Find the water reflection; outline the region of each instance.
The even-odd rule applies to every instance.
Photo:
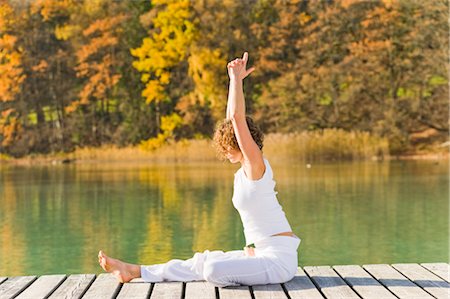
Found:
[[[96,256],[100,248],[109,254],[131,262],[144,264],[161,263],[173,258],[187,259],[196,251],[241,249],[245,244],[240,217],[231,204],[233,174],[239,166],[219,163],[208,164],[160,165],[130,164],[95,164],[30,167],[0,167],[0,275],[11,275],[62,273],[99,273]],[[427,162],[355,163],[314,165],[307,169],[303,163],[271,161],[277,183],[278,197],[294,230],[302,239],[299,251],[300,265],[321,265],[447,261],[449,245],[448,163]]]

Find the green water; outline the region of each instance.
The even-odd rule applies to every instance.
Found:
[[[0,166],[0,276],[64,273],[100,273],[101,269],[97,263],[97,251],[102,248],[107,254],[133,263],[144,264],[161,263],[173,258],[188,259],[197,251],[242,249],[245,244],[241,221],[231,202],[233,177],[238,165],[218,162],[209,164],[157,165],[135,164],[81,164],[32,167]],[[295,233],[302,239],[299,249],[299,262],[301,266],[320,265],[419,262],[444,262],[449,260],[449,166],[447,161],[349,163],[313,165],[310,169],[300,162],[275,162],[268,157],[272,165],[279,200]]]

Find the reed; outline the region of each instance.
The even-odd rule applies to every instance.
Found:
[[[72,153],[70,158],[78,160],[91,161],[137,161],[160,162],[199,162],[217,160],[216,156],[210,140],[202,139],[204,140],[183,140],[176,142],[169,142],[156,149],[150,151],[144,149],[140,146],[132,146],[121,148],[114,146],[107,145],[95,148],[78,148]]]
[[[349,132],[339,129],[327,129],[320,132],[316,131],[286,134],[271,134],[266,137],[265,142],[265,152],[271,156],[278,156],[283,159],[287,157],[305,161],[328,161],[351,160],[382,159],[389,156],[389,144],[387,139],[372,135],[367,132],[363,132],[355,131]]]
[[[0,161],[8,161],[12,159],[9,155],[1,153],[0,154]]]
[[[389,145],[387,139],[371,135],[366,132],[348,132],[337,129],[328,129],[321,132],[316,131],[299,133],[281,134],[266,134],[263,151],[266,156],[272,159],[282,160],[289,159],[301,160],[306,162],[321,161],[359,160],[388,158],[389,154]],[[210,139],[195,139],[191,140],[183,140],[176,142],[172,141],[150,151],[145,149],[141,146],[118,147],[113,145],[104,145],[100,147],[94,147],[76,148],[72,153],[57,153],[50,155],[33,155],[20,159],[22,163],[46,163],[51,162],[56,163],[65,161],[104,162],[130,162],[134,161],[155,163],[174,162],[206,162],[217,161],[217,156]]]

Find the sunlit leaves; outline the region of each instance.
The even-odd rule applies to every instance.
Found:
[[[25,78],[21,64],[21,54],[16,46],[17,37],[7,34],[3,34],[5,35],[0,35],[0,101],[10,101],[14,100],[16,95],[19,91],[22,83]]]
[[[189,48],[193,41],[196,33],[195,25],[191,20],[191,14],[190,3],[188,0],[178,1],[161,0],[154,2],[158,11],[152,22],[154,29],[151,33],[150,37],[144,38],[141,47],[131,50],[131,54],[139,59],[132,63],[134,67],[143,74],[141,79],[146,85],[142,93],[147,103],[163,101],[167,96],[165,89],[170,81],[170,70],[186,58],[189,52]]]
[[[79,101],[74,101],[66,108],[66,112],[73,112],[81,104],[89,104],[90,100],[94,99],[99,100],[107,100],[112,90],[121,78],[121,74],[117,72],[117,68],[121,65],[120,61],[116,59],[114,55],[115,47],[118,43],[118,36],[121,32],[119,24],[123,22],[127,19],[126,15],[122,14],[98,20],[94,22],[83,31],[83,36],[88,40],[76,53],[78,61],[78,65],[75,69],[78,77],[87,79],[79,94]]]
[[[76,0],[34,0],[32,4],[32,12],[39,12],[42,16],[45,22],[51,19],[65,14],[74,4]]]
[[[20,135],[22,127],[16,113],[14,109],[8,109],[1,112],[0,117],[0,145],[6,147],[12,144],[15,139]]]
[[[183,120],[177,113],[173,113],[166,116],[161,117],[161,127],[162,133],[160,133],[155,137],[141,142],[140,147],[145,150],[154,150],[160,147],[169,141],[172,141],[175,136],[174,131],[178,128],[183,125]]]

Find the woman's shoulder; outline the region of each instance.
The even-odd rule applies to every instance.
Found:
[[[252,183],[257,183],[265,180],[269,178],[272,178],[272,169],[268,160],[264,157],[263,156],[263,160],[265,167],[264,171],[261,177],[260,178],[255,180],[248,178],[246,174],[243,166],[242,165],[235,174],[236,175],[242,176],[244,181]]]

